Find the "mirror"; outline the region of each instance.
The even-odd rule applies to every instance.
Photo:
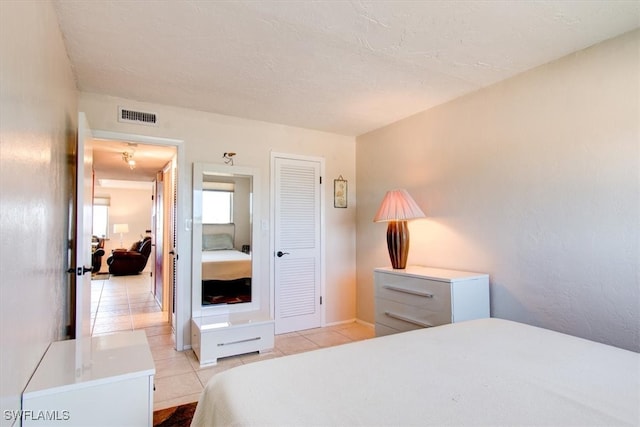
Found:
[[[254,169],[233,166],[195,163],[193,174],[193,223],[192,256],[193,299],[192,304],[194,316],[252,310],[258,308],[259,289],[254,272],[258,264],[256,254],[253,250],[259,233],[254,232],[254,214],[257,204],[257,196],[254,190],[257,186],[258,175]]]

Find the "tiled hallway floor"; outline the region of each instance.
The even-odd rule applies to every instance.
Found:
[[[198,400],[199,395],[207,381],[217,373],[236,366],[256,361],[328,347],[374,337],[373,327],[356,323],[351,323],[279,335],[275,336],[275,346],[274,351],[262,354],[254,353],[220,359],[217,365],[201,369],[193,351],[189,350],[180,352],[175,350],[170,326],[167,321],[167,313],[162,311],[155,301],[151,289],[151,279],[147,274],[136,276],[113,276],[107,280],[92,280],[92,334],[97,335],[120,331],[141,329],[145,330],[154,360],[156,369],[154,401],[154,410],[161,409]]]

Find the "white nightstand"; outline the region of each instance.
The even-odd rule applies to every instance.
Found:
[[[76,375],[76,340],[59,341],[51,344],[23,393],[22,400],[23,417],[22,426],[42,426],[47,425],[74,426],[151,426],[153,419],[153,394],[155,367],[144,331],[129,331],[91,338],[91,352],[90,361],[80,375]]]
[[[375,292],[375,325],[376,335],[380,336],[422,328],[481,318],[490,318],[489,291],[489,278],[488,274],[449,270],[409,265],[406,269],[378,268],[374,270]]]

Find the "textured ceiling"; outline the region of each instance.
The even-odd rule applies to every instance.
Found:
[[[84,1],[58,0],[54,1],[79,90],[345,134],[359,135],[640,26],[640,1],[309,1]]]

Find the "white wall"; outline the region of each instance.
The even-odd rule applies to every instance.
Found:
[[[153,194],[152,183],[148,182],[148,189],[119,188],[101,187],[98,183],[94,190],[95,194],[110,197],[109,216],[109,238],[105,243],[105,255],[102,260],[102,267],[101,271],[107,271],[108,267],[106,261],[112,250],[121,247],[128,249],[137,241],[148,234],[144,232],[151,229],[152,195]],[[113,224],[127,223],[129,227],[129,232],[122,235],[122,246],[120,245],[120,233],[113,233]],[[145,271],[150,271],[154,261],[150,259],[145,267]]]
[[[270,151],[322,157],[326,160],[325,192],[327,203],[325,207],[327,237],[326,248],[326,261],[327,269],[325,298],[326,306],[326,321],[330,323],[353,319],[355,312],[355,138],[316,131],[156,104],[150,104],[96,94],[80,93],[80,110],[85,112],[93,129],[146,135],[184,140],[187,170],[179,171],[179,178],[188,181],[190,190],[192,163],[197,162],[223,164],[223,152],[237,152],[234,161],[236,166],[259,168],[261,175],[261,210],[255,220],[269,220]],[[117,109],[118,105],[158,113],[158,127],[117,123]],[[333,180],[341,175],[349,181],[349,209],[334,209],[332,201]],[[268,230],[262,238],[263,265],[260,272],[262,280],[268,282],[269,245]],[[185,217],[191,217],[191,191],[186,191],[178,206],[185,213]],[[180,267],[191,269],[191,253],[180,253]],[[181,225],[179,239],[188,239],[190,248],[190,234]],[[178,283],[178,287],[190,287],[191,283]]]
[[[375,224],[371,221],[386,190],[403,186],[412,194],[429,218],[410,223],[411,239],[409,263],[490,273],[491,281],[492,315],[542,326],[640,352],[639,231],[640,227],[639,124],[640,32],[636,31],[603,43],[357,138],[358,220],[357,239],[358,317],[373,321],[372,268],[389,264],[385,241],[385,224]]]
[[[2,188],[0,199],[0,410],[19,410],[21,393],[50,342],[65,338],[65,327],[69,321],[68,262],[67,255],[70,206],[72,195],[69,160],[72,154],[77,126],[77,96],[74,80],[51,2],[2,2],[0,7],[0,180]],[[2,412],[0,425],[11,425]]]

